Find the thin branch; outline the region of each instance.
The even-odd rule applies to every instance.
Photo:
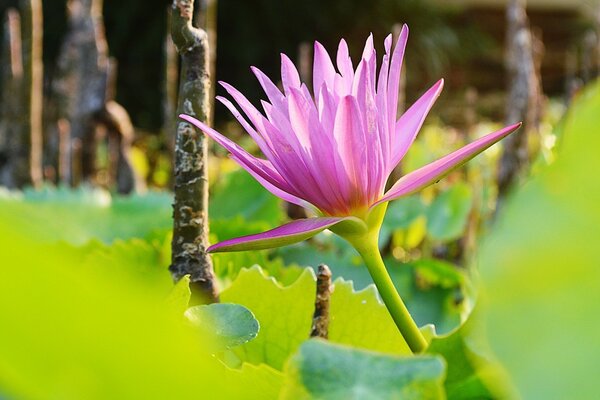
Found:
[[[323,264],[318,266],[316,292],[315,309],[313,317],[313,322],[310,336],[326,339],[328,338],[329,319],[329,311],[331,292],[331,279],[332,275],[328,265]]]

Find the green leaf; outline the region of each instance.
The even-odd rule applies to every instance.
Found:
[[[172,290],[173,284],[168,268],[169,261],[162,258],[161,249],[143,240],[134,238],[126,241],[116,240],[110,246],[97,242],[91,242],[81,248],[82,258],[81,264],[85,267],[98,272],[112,274],[116,279],[139,280],[153,286],[156,291],[165,295]]]
[[[238,304],[218,303],[206,305],[199,305],[188,308],[185,312],[186,318],[206,336],[213,337],[220,347],[225,348],[232,348],[248,342],[256,337],[260,329],[259,324],[250,310],[245,307]]]
[[[81,250],[65,245],[38,244],[20,226],[10,225],[0,218],[0,243],[11,251],[4,252],[0,269],[0,319],[5,329],[0,329],[0,392],[9,399],[42,398],[86,399],[189,399],[198,397],[220,399],[254,399],[277,398],[281,381],[280,374],[264,366],[231,370],[208,353],[197,333],[183,324],[165,303],[165,295],[149,280],[127,278],[128,274],[118,274],[119,268],[92,268],[81,264]]]
[[[371,350],[389,353],[408,355],[412,354],[410,350],[384,305],[379,301],[375,287],[371,285],[359,292],[354,291],[352,282],[336,279],[330,302],[330,314],[329,339],[333,342]]]
[[[466,227],[473,200],[473,196],[471,188],[465,183],[457,183],[437,196],[427,211],[427,235],[434,240],[447,241],[453,240],[459,238],[463,233]]]
[[[597,246],[600,221],[600,180],[597,175],[600,170],[598,123],[600,104],[600,84],[596,84],[579,94],[565,121],[561,146],[556,161],[517,190],[504,206],[493,232],[486,240],[480,254],[481,273],[486,285],[489,305],[487,323],[490,345],[511,375],[522,399],[589,399],[598,397],[599,385],[597,374],[600,349],[596,344],[600,335],[600,324],[597,317],[600,313],[600,253]]]
[[[414,400],[444,399],[443,383],[445,366],[441,358],[432,356],[398,357],[359,350],[326,342],[321,340],[310,340],[303,344],[286,366],[285,375],[285,383],[281,398],[298,400],[305,399],[349,400],[354,399],[393,399]]]
[[[239,304],[251,309],[262,328],[255,340],[233,349],[240,359],[254,364],[265,363],[277,369],[281,369],[285,361],[298,347],[302,341],[309,337],[313,314],[316,285],[313,271],[308,267],[292,285],[284,287],[279,284],[272,278],[268,278],[260,268],[256,266],[249,269],[242,270],[232,285],[221,293],[221,301]]]
[[[190,282],[190,275],[186,275],[177,282],[168,295],[166,299],[168,306],[174,310],[174,312],[183,314],[188,307],[191,296],[191,291],[189,286]]]

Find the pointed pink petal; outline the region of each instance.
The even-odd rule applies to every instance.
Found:
[[[349,94],[351,90],[354,77],[354,71],[347,44],[345,40],[341,38],[338,48],[336,60],[339,73],[334,77],[334,90],[338,97],[342,97]]]
[[[386,173],[391,162],[392,132],[390,128],[388,113],[388,100],[387,91],[390,56],[392,40],[392,35],[389,33],[384,42],[385,53],[383,57],[382,63],[377,83],[376,101],[378,112],[378,124],[380,140]]]
[[[206,250],[209,252],[220,252],[233,251],[256,250],[274,248],[296,243],[307,239],[339,223],[353,217],[322,217],[297,220],[268,231],[262,233],[226,240],[211,246]]]
[[[256,170],[246,168],[246,171],[255,179],[265,188],[271,193],[287,202],[292,203],[315,212],[319,211],[315,207],[307,201],[291,194],[272,184],[260,174],[255,171]],[[229,156],[239,164],[243,166],[244,162],[233,154]]]
[[[408,38],[409,30],[407,25],[404,24],[394,49],[389,70],[388,89],[388,114],[390,129],[393,133],[393,124],[395,123],[397,111],[399,86],[402,63]]]
[[[404,196],[414,193],[422,189],[439,180],[452,171],[514,131],[522,125],[518,123],[489,134],[465,146],[460,149],[410,173],[399,179],[381,199],[372,206]]]
[[[436,100],[439,96],[443,88],[444,80],[442,79],[435,84],[425,93],[400,117],[395,126],[395,133],[393,139],[392,160],[390,168],[394,168],[404,156],[414,141],[428,113],[433,106]]]
[[[283,108],[285,105],[285,97],[273,82],[262,71],[255,67],[251,67],[252,71],[255,75],[266,94],[271,104],[279,108]]]
[[[313,77],[313,91],[316,99],[323,82],[328,86],[333,86],[335,73],[335,69],[331,60],[326,50],[321,43],[315,41],[314,48]]]
[[[289,94],[289,88],[300,88],[301,83],[298,71],[292,62],[287,55],[281,53],[281,73],[282,83],[286,96]]]
[[[256,175],[261,176],[262,180],[268,182],[271,186],[275,186],[280,190],[287,193],[294,193],[294,191],[282,178],[279,174],[268,161],[259,159],[251,155],[238,145],[222,135],[218,132],[195,118],[181,113],[180,117],[198,128],[230,152],[232,156],[243,168],[254,176]],[[278,196],[278,194],[272,193]],[[268,190],[270,189],[265,186]]]
[[[220,96],[216,96],[216,99],[226,106],[232,114],[236,119],[253,139],[257,144],[265,156],[270,159],[272,158],[272,152],[270,147],[267,142],[271,141],[268,137],[263,138],[263,136],[256,131],[246,120],[237,109],[229,100],[225,98]]]

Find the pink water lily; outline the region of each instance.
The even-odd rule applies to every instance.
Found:
[[[390,174],[409,149],[443,86],[443,80],[438,81],[397,120],[398,88],[403,57],[409,30],[404,26],[392,54],[392,38],[390,34],[384,41],[385,51],[379,73],[376,78],[376,56],[371,35],[367,40],[358,67],[354,69],[345,40],[340,40],[336,60],[337,70],[323,46],[315,41],[312,92],[300,79],[297,69],[286,55],[281,54],[281,80],[284,93],[259,69],[251,67],[270,101],[262,103],[263,113],[256,109],[243,94],[227,83],[220,83],[236,102],[245,116],[227,98],[217,97],[231,112],[257,144],[266,159],[254,157],[220,133],[194,118],[184,115],[180,116],[199,128],[231,153],[231,157],[268,190],[284,200],[313,210],[319,217],[298,220],[264,233],[224,241],[210,247],[210,252],[271,248],[301,241],[346,220],[365,220],[376,206],[416,192],[433,183],[518,128],[518,123],[488,135],[436,161],[402,177],[385,193],[385,187]]]
[[[385,193],[385,186],[391,172],[408,151],[434,102],[442,90],[443,80],[438,81],[417,100],[400,118],[396,119],[401,66],[409,29],[404,26],[392,54],[392,35],[384,40],[385,54],[377,77],[376,58],[372,36],[368,37],[359,65],[354,70],[346,42],[341,39],[336,58],[337,70],[321,43],[315,42],[312,92],[300,79],[297,70],[288,57],[282,54],[281,77],[283,92],[260,70],[252,68],[270,101],[262,101],[263,112],[259,111],[238,91],[229,84],[221,83],[246,116],[241,114],[233,103],[222,97],[217,97],[230,111],[255,141],[266,159],[255,157],[207,125],[189,116],[181,115],[183,119],[195,125],[229,151],[232,158],[274,195],[313,211],[318,216],[294,221],[266,232],[227,240],[209,247],[208,252],[251,250],[278,247],[304,240],[328,229],[341,236],[356,248],[365,263],[382,299],[410,349],[414,352],[421,352],[427,347],[427,343],[396,290],[382,260],[377,241],[388,202],[416,192],[437,181],[447,174],[518,128],[520,124],[512,125],[483,137],[446,156],[403,176]]]

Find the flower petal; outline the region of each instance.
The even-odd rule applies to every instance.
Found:
[[[428,113],[433,106],[436,100],[439,96],[443,88],[444,81],[442,78],[426,92],[400,117],[395,126],[395,133],[393,139],[392,160],[390,168],[394,168],[404,156],[414,141]]]
[[[363,188],[366,187],[368,178],[367,163],[367,146],[370,145],[367,141],[366,135],[360,119],[360,111],[356,99],[351,96],[346,96],[341,99],[336,113],[333,134],[339,153],[346,177],[340,177],[340,182],[347,182],[344,188],[344,192],[350,191],[349,196],[350,206],[361,206],[365,199],[366,195]]]
[[[285,108],[286,100],[285,102],[285,97],[273,82],[259,69],[255,67],[251,67],[252,72],[254,73],[260,84],[267,96],[269,100],[272,105],[281,109]]]
[[[314,97],[317,98],[320,89],[324,82],[329,88],[334,85],[335,69],[331,60],[326,50],[321,43],[315,41],[314,46],[313,76],[313,89]]]
[[[518,123],[489,134],[465,146],[458,150],[435,161],[400,178],[380,200],[374,204],[371,208],[380,203],[393,200],[400,197],[412,194],[439,180],[452,171],[514,131],[522,125]]]
[[[295,197],[297,193],[290,186],[273,167],[271,162],[257,158],[247,153],[244,149],[205,124],[193,117],[183,114],[179,117],[194,125],[205,133],[231,153],[233,159],[248,172],[253,176],[259,176],[263,179],[258,181],[262,184],[265,180],[269,185],[262,185],[268,190],[275,195],[289,202],[288,198],[280,196],[280,194],[271,190],[271,187],[275,187],[281,191]]]
[[[206,251],[213,252],[239,251],[250,250],[258,250],[279,247],[299,242],[307,239],[345,220],[356,219],[353,217],[321,217],[315,218],[299,219],[265,232],[227,240],[218,243],[209,247]]]
[[[282,84],[286,97],[289,93],[289,88],[300,88],[301,83],[298,71],[293,63],[286,54],[281,53],[281,74]]]
[[[404,24],[394,49],[390,62],[388,84],[388,115],[390,126],[391,131],[396,118],[397,110],[400,78],[403,59],[409,32],[408,26]]]

